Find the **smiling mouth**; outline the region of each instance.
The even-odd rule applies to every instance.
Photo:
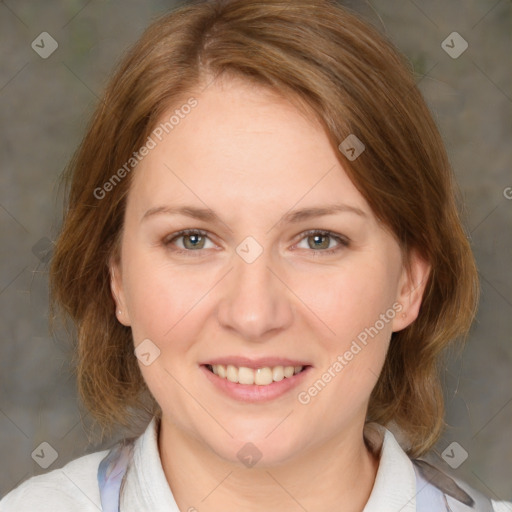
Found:
[[[303,366],[281,366],[265,367],[254,369],[242,366],[238,367],[233,365],[210,364],[206,364],[205,367],[212,373],[225,380],[244,385],[268,385],[274,382],[278,382],[284,379],[289,379],[309,368],[309,365]]]

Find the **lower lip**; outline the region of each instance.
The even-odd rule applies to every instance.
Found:
[[[209,370],[202,364],[200,368],[212,384],[232,398],[244,402],[263,402],[278,398],[300,384],[312,368],[311,366],[306,367],[303,371],[289,378],[285,377],[280,381],[265,385],[246,385],[232,382],[224,378],[218,376]]]

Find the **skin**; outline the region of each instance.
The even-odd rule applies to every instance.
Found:
[[[241,510],[320,511],[334,510],[361,511],[369,498],[378,468],[378,459],[364,445],[363,430],[369,397],[384,363],[392,331],[403,329],[416,319],[430,266],[412,253],[410,274],[405,271],[397,242],[378,220],[344,171],[322,128],[283,98],[238,79],[219,79],[196,97],[199,104],[137,165],[128,197],[119,262],[111,262],[111,284],[120,322],[131,327],[135,346],[149,338],[161,353],[148,367],[138,362],[146,383],[163,410],[159,446],[163,469],[180,510],[237,511]],[[263,403],[242,403],[224,395],[206,379],[198,365],[208,359],[228,355],[293,357],[308,361],[313,367],[305,384],[279,398]],[[298,403],[297,392],[308,389],[343,354],[361,331],[375,323],[396,302],[404,308],[306,405]],[[341,203],[361,209],[365,216],[347,212],[309,219],[296,224],[276,224],[290,210]],[[214,210],[222,220],[218,223],[159,213],[140,221],[148,209],[161,206],[190,205]],[[237,246],[250,235],[263,247],[263,253],[250,265],[236,253]],[[236,454],[249,441],[258,447],[263,456],[253,468],[246,468]],[[164,241],[181,229],[201,229],[209,232],[205,238],[179,237],[166,246]],[[318,239],[303,232],[313,229],[328,230],[349,239],[348,247],[330,236]],[[333,255],[324,251],[337,248]]]

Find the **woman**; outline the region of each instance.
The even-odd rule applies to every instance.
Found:
[[[131,426],[140,417],[151,419],[143,435],[73,461],[60,469],[29,479],[1,500],[1,511],[229,510],[390,511],[506,510],[511,504],[494,501],[418,458],[432,448],[443,430],[443,402],[437,367],[444,349],[469,329],[477,305],[477,274],[471,251],[456,210],[452,173],[439,133],[402,57],[376,30],[333,2],[321,1],[201,1],[182,7],[153,23],[127,55],[108,87],[70,168],[69,203],[51,267],[52,299],[77,325],[78,386],[85,404],[102,427]],[[400,445],[390,429],[402,433]]]

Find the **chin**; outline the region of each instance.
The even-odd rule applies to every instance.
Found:
[[[229,430],[234,437],[228,439],[224,437],[209,444],[212,450],[220,457],[231,463],[240,464],[247,467],[255,467],[259,468],[277,466],[284,463],[295,455],[300,449],[298,440],[292,439],[285,429],[278,433],[279,428],[272,432],[275,427],[275,422],[272,427],[260,433],[254,431],[254,425],[251,429]]]

